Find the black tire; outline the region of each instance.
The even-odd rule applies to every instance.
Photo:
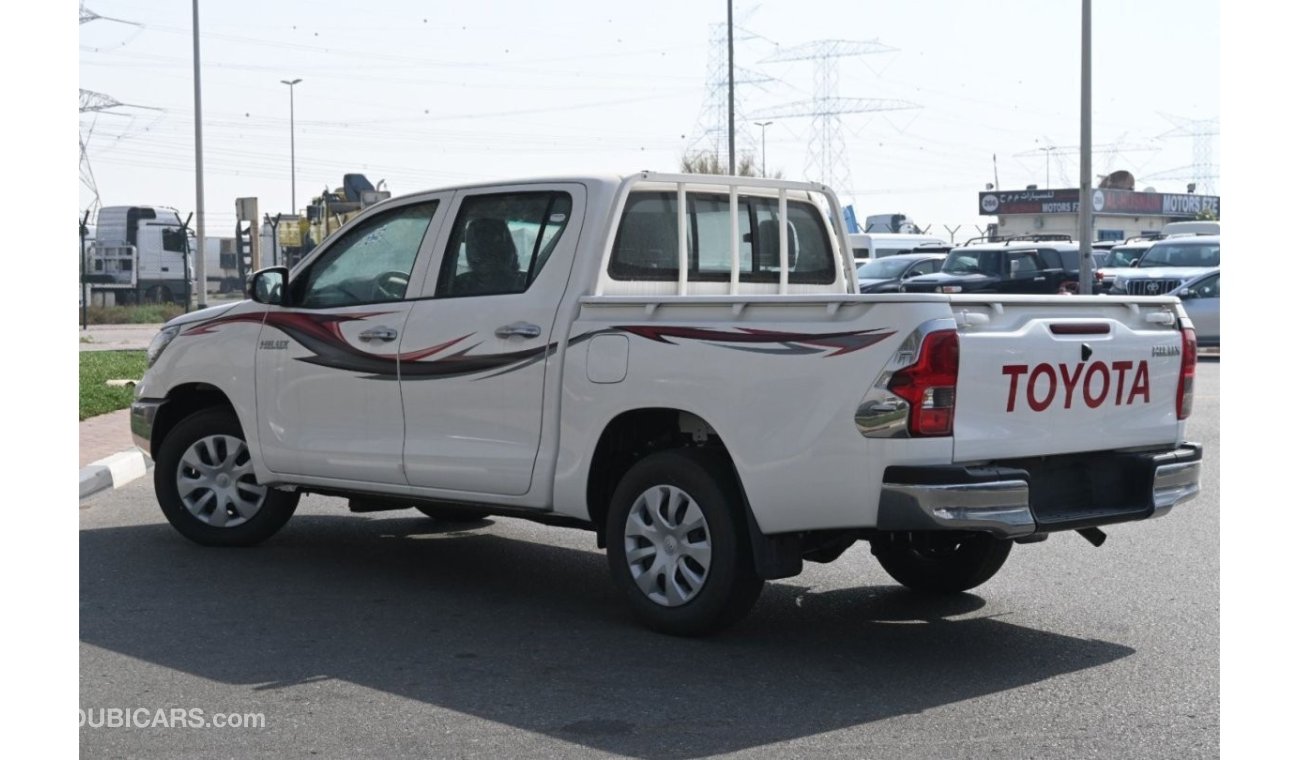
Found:
[[[487,511],[470,507],[434,506],[428,506],[416,505],[416,509],[426,516],[443,522],[470,523],[481,521],[489,515]]]
[[[146,294],[146,299],[148,303],[169,304],[173,302],[172,294],[168,286],[156,285],[149,288]]]
[[[633,465],[623,476],[613,494],[605,528],[608,561],[615,584],[623,591],[639,621],[655,631],[680,636],[698,636],[717,632],[739,621],[751,610],[765,583],[754,572],[744,516],[745,504],[728,462],[722,454],[702,449],[682,449],[651,454]],[[698,542],[700,535],[709,546],[709,564],[701,582],[694,586],[693,596],[673,607],[655,600],[640,588],[627,559],[627,553],[625,528],[637,500],[656,486],[675,488],[688,495],[703,516],[706,534],[695,533]],[[677,568],[687,561],[684,539],[660,553]],[[679,568],[656,573],[662,589],[670,572],[681,579]],[[643,574],[651,573],[661,554],[640,569]]]
[[[231,444],[236,441],[248,447],[236,415],[228,408],[211,408],[195,412],[178,423],[166,436],[159,447],[154,470],[154,480],[156,496],[165,517],[178,532],[197,543],[207,546],[253,546],[272,536],[287,522],[297,507],[300,494],[267,488],[255,513],[246,517],[239,514],[240,507],[222,493],[248,494],[257,485],[249,473],[230,480],[229,487],[219,490],[199,485],[189,492],[195,502],[203,502],[200,511],[207,510],[209,516],[201,517],[190,509],[181,495],[179,480],[193,481],[202,474],[182,460],[192,447],[204,439],[216,436],[222,437],[215,445],[219,459],[226,459],[242,468],[246,466],[248,456]],[[218,508],[223,511],[221,521],[237,524],[214,525]],[[209,502],[204,492],[214,496]]]
[[[896,533],[873,542],[873,552],[884,569],[897,582],[912,590],[931,593],[958,593],[977,587],[992,578],[1002,567],[1008,556],[1013,542],[1006,539],[999,539],[987,533],[929,531],[925,532]]]

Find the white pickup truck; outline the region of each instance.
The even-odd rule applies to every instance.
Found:
[[[636,616],[658,631],[689,635],[716,631],[747,614],[767,580],[797,575],[804,561],[831,562],[856,541],[866,540],[888,574],[910,589],[957,592],[985,582],[1002,566],[1012,545],[1075,529],[1099,545],[1102,525],[1159,516],[1199,492],[1201,448],[1184,440],[1196,364],[1195,334],[1174,297],[971,296],[928,294],[858,295],[839,203],[825,185],[763,179],[642,173],[624,177],[575,177],[456,187],[391,199],[364,212],[292,270],[269,268],[250,278],[250,300],[178,317],[157,335],[131,411],[132,433],[155,461],[155,490],[164,515],[180,533],[204,545],[251,545],[284,526],[304,492],[346,496],[353,511],[414,508],[441,520],[503,515],[592,530]]]

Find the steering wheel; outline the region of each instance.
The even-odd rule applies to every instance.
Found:
[[[375,301],[395,301],[403,299],[409,283],[409,273],[395,270],[390,270],[379,275],[373,280],[371,299]]]

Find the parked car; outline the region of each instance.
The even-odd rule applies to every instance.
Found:
[[[1126,242],[1094,256],[1094,271],[1097,282],[1093,292],[1100,294],[1109,294],[1113,288],[1115,277],[1122,272],[1127,270],[1152,244],[1155,240],[1139,239]]]
[[[1180,288],[1188,281],[1218,267],[1220,263],[1220,237],[1216,235],[1189,235],[1162,239],[1152,243],[1138,261],[1128,269],[1117,273],[1111,293],[1127,295],[1164,295]]]
[[[902,282],[914,277],[936,273],[947,256],[945,252],[932,252],[895,255],[861,264],[857,270],[859,293],[870,293],[903,292]]]
[[[915,277],[903,283],[904,292],[1051,294],[1078,291],[1079,255],[1077,242],[1069,241],[1045,241],[1031,242],[1010,240],[996,243],[974,243],[951,249],[937,274]]]
[[[1220,348],[1220,270],[1216,269],[1189,280],[1175,292],[1182,302],[1183,307],[1195,328],[1199,346],[1215,348]]]

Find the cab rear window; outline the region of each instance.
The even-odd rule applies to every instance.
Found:
[[[678,280],[679,260],[676,192],[637,192],[629,195],[610,259],[609,274],[614,280],[673,281]],[[725,194],[687,193],[687,278],[691,281],[729,281],[731,269],[729,197]],[[739,251],[739,280],[743,282],[779,282],[779,210],[776,199],[741,195],[738,201],[740,242]],[[818,209],[812,204],[790,200],[787,205],[788,282],[802,284],[829,284],[835,282],[835,262],[826,228]]]

